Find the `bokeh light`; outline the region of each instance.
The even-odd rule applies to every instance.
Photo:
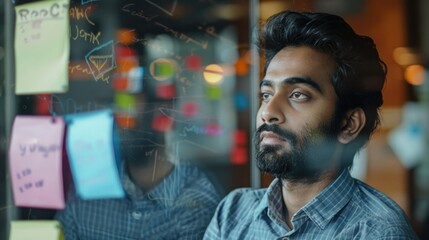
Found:
[[[420,85],[424,83],[426,76],[426,72],[425,68],[421,65],[416,65],[418,64],[414,65],[411,65],[407,67],[406,67],[404,75],[405,76],[405,80],[412,85]]]
[[[220,65],[216,64],[211,64],[207,66],[206,66],[203,73],[204,78],[207,83],[214,85],[216,85],[220,84],[223,79],[225,71],[224,70]]]

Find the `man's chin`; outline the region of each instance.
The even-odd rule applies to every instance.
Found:
[[[262,153],[257,154],[257,166],[261,172],[265,172],[270,174],[274,176],[279,174],[285,172],[290,164],[288,161],[282,161],[285,159],[280,159],[279,155],[275,149],[270,149],[270,151],[265,151]]]
[[[312,183],[316,181],[320,175],[320,172],[311,170],[307,167],[305,167],[297,161],[302,161],[302,159],[290,157],[286,157],[285,155],[279,155],[275,152],[264,152],[257,156],[257,166],[261,172],[269,174],[275,178],[278,178],[284,180],[303,183]]]

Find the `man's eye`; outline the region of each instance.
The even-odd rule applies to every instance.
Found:
[[[260,96],[261,100],[268,100],[270,98],[270,94],[266,93],[260,93]]]
[[[307,95],[300,92],[293,92],[290,96],[290,98],[298,100],[304,100],[310,98]]]

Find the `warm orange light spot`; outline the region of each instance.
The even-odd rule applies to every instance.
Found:
[[[235,67],[236,73],[238,76],[242,76],[247,74],[249,71],[249,66],[245,60],[241,58],[239,58],[236,62]]]
[[[426,72],[425,68],[421,65],[409,65],[405,70],[404,77],[405,75],[405,80],[409,83],[413,85],[420,85],[424,83],[426,76]]]
[[[128,45],[129,44],[133,43],[133,42],[135,38],[135,34],[134,30],[128,29],[119,29],[117,32],[117,41],[120,43]]]
[[[411,65],[416,64],[419,62],[421,62],[421,58],[419,53],[415,50],[410,48],[404,47],[397,47],[399,48],[395,48],[393,52],[393,58],[395,61],[397,63],[402,66],[407,66]]]

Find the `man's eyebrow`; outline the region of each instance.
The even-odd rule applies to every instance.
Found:
[[[320,85],[310,78],[308,77],[290,77],[283,80],[282,79],[282,84],[298,84],[300,83],[308,85],[319,92],[322,93],[322,91]],[[260,87],[267,86],[272,86],[272,81],[267,79],[263,79],[260,84]]]
[[[273,81],[264,79],[260,82],[259,86],[260,88],[264,86],[272,86],[272,83],[271,82]]]

